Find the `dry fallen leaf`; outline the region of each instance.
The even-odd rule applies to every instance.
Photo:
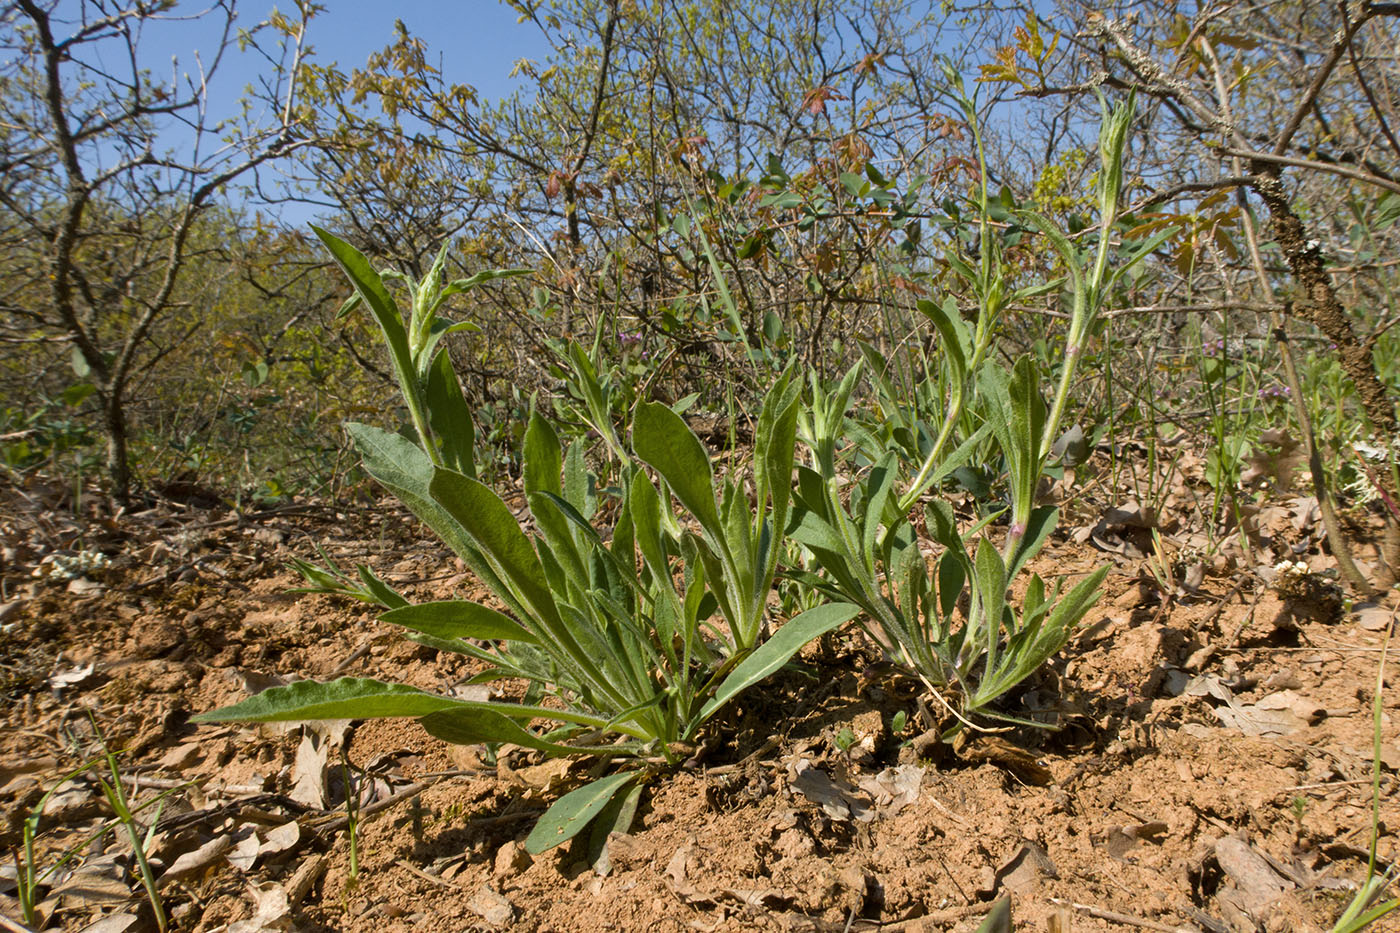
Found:
[[[1059,877],[1057,868],[1043,848],[1031,842],[1024,842],[989,878],[980,893],[993,894],[1002,889],[1019,897],[1035,889],[1042,879],[1055,879]]]
[[[267,933],[267,931],[284,931],[292,928],[291,909],[287,893],[282,885],[269,882],[248,887],[248,891],[255,905],[254,916],[249,919],[235,922],[229,925],[227,933]]]
[[[668,887],[685,903],[695,905],[713,903],[715,899],[713,895],[702,892],[689,880],[690,861],[697,844],[696,838],[692,836],[682,845],[678,847],[667,865],[666,872]]]
[[[1213,711],[1222,724],[1251,736],[1285,735],[1297,732],[1326,715],[1324,709],[1291,690],[1283,690],[1265,697],[1253,705],[1242,704],[1232,698],[1228,706],[1217,708]]]
[[[92,679],[95,669],[95,663],[90,663],[85,666],[70,669],[53,675],[49,680],[50,687],[56,691],[61,691],[67,688],[80,686]]]
[[[255,833],[248,831],[226,854],[229,862],[238,870],[244,872],[251,871],[258,855],[260,843]]]
[[[1236,836],[1228,836],[1216,842],[1215,855],[1221,868],[1234,884],[1238,892],[1238,906],[1256,921],[1263,921],[1266,907],[1286,892],[1294,889],[1295,885],[1273,869],[1267,860],[1244,840]]]
[[[791,789],[819,805],[826,814],[833,819],[844,821],[854,819],[860,822],[869,822],[875,818],[875,812],[871,807],[872,799],[859,789],[845,782],[836,782],[824,772],[816,768],[805,758],[789,761],[788,770]]]
[[[488,885],[481,885],[467,906],[471,910],[493,925],[503,927],[511,925],[515,918],[515,907],[511,901]]]
[[[193,876],[212,866],[234,847],[234,840],[229,834],[218,836],[191,852],[185,853],[177,858],[161,876],[159,880],[162,885],[170,881]]]
[[[1378,605],[1371,604],[1357,607],[1355,614],[1358,625],[1364,630],[1373,631],[1384,631],[1395,621],[1397,611]]]
[[[887,769],[875,775],[863,778],[859,783],[860,788],[872,797],[881,817],[887,817],[916,802],[919,797],[925,769],[917,765],[909,764]]]
[[[132,895],[132,888],[127,882],[127,873],[124,866],[117,864],[115,853],[88,860],[78,867],[59,884],[54,887],[50,895],[54,898],[62,898],[67,907],[84,907],[127,902]]]
[[[122,912],[106,915],[94,923],[82,928],[82,933],[124,933],[136,924],[139,918],[134,914]]]
[[[258,857],[280,853],[295,846],[300,839],[300,825],[295,821],[291,821],[272,828],[262,835],[262,841],[258,851]]]
[[[326,808],[326,769],[330,748],[323,736],[309,730],[302,735],[291,771],[293,786],[289,792],[289,798],[313,809],[321,810]]]

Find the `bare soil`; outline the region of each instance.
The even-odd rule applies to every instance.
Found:
[[[1065,516],[1037,571],[1072,577],[1111,560],[1108,592],[1059,659],[1017,696],[1010,709],[1055,727],[981,736],[955,749],[930,740],[936,702],[909,680],[888,676],[862,635],[832,638],[753,693],[714,731],[698,764],[654,783],[629,834],[612,837],[604,862],[590,863],[581,844],[530,857],[521,846],[539,812],[584,777],[591,763],[546,762],[520,751],[445,746],[409,721],[246,727],[195,727],[187,719],[281,679],[369,676],[448,691],[472,672],[465,662],[403,640],[369,608],[342,597],[288,592],[303,582],[285,566],[291,556],[316,561],[318,544],[344,568],[367,562],[415,599],[473,595],[474,584],[436,541],[394,505],[298,506],[245,514],[191,495],[112,522],[81,514],[63,490],[34,483],[7,492],[0,650],[2,848],[20,849],[23,822],[56,785],[40,818],[36,861],[41,871],[73,856],[43,881],[41,911],[50,929],[150,930],[155,924],[124,833],[99,834],[112,815],[95,775],[66,776],[110,748],[134,802],[163,801],[140,811],[161,900],[175,930],[528,931],[974,931],[999,896],[1011,895],[1015,930],[1328,931],[1365,873],[1372,839],[1373,697],[1395,606],[1339,606],[1322,574],[1332,566],[1305,500],[1276,497],[1213,553],[1180,493],[1171,519],[1086,494],[1066,502]],[[1400,715],[1393,657],[1384,666],[1376,856],[1381,871],[1396,857]],[[73,581],[31,578],[45,552],[103,550],[112,566]],[[1282,558],[1309,564],[1311,586],[1285,585],[1270,570]],[[6,858],[0,913],[17,921],[15,863]],[[346,788],[358,799],[356,879],[351,874]],[[1163,532],[1165,559],[1153,556],[1150,528]]]

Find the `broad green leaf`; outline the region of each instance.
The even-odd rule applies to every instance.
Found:
[[[439,469],[434,471],[429,489],[433,497],[471,536],[483,555],[501,577],[512,584],[544,622],[552,626],[558,626],[559,616],[538,557],[513,514],[497,494],[483,484],[453,471]]]
[[[507,743],[539,750],[555,756],[569,756],[583,753],[612,754],[627,754],[632,750],[617,746],[615,751],[591,748],[585,749],[547,741],[526,728],[519,720],[533,718],[517,716],[508,704],[497,704],[495,709],[483,704],[432,713],[421,718],[420,723],[429,734],[450,744],[465,745],[489,743]]]
[[[714,479],[710,461],[704,446],[681,418],[662,403],[646,402],[637,407],[633,429],[633,441],[636,454],[660,473],[680,501],[709,532],[718,535],[722,534],[714,496]]]
[[[755,498],[760,514],[771,492],[774,513],[780,526],[785,525],[787,507],[792,485],[792,467],[795,455],[796,429],[801,383],[792,378],[793,367],[789,366],[765,395],[755,432],[754,459]]]
[[[588,840],[587,859],[596,874],[605,875],[611,872],[611,863],[608,850],[609,837],[613,833],[626,833],[630,831],[640,804],[644,786],[638,781],[624,793],[614,797],[592,822],[592,829]]]
[[[877,534],[883,518],[886,506],[893,492],[896,470],[896,456],[891,452],[872,468],[866,482],[868,497],[865,514],[862,523],[862,536],[861,543],[863,559],[867,561],[868,569],[873,569],[874,552]]]
[[[379,620],[404,627],[439,639],[469,639],[502,640],[537,643],[536,637],[517,622],[504,614],[475,602],[454,600],[422,603],[392,610],[381,615]]]
[[[942,345],[946,355],[954,367],[954,380],[961,381],[965,376],[972,345],[966,324],[962,319],[957,307],[956,300],[950,296],[941,304],[925,299],[919,300],[916,306],[934,325],[942,337]]]
[[[1106,565],[1097,569],[1074,587],[1056,605],[1050,613],[1047,625],[1069,628],[1078,623],[1086,612],[1101,598],[1102,593],[1099,589],[1110,568]]]
[[[1046,407],[1040,388],[1038,369],[1033,358],[1026,354],[1016,361],[1009,385],[1011,409],[1016,419],[1016,432],[1021,443],[1023,455],[1028,462],[1037,455],[1040,450],[1045,427]],[[1035,479],[1039,480],[1038,469]]]
[[[418,717],[462,705],[462,701],[435,695],[407,685],[387,683],[371,679],[343,678],[329,682],[300,681],[284,686],[271,688],[235,704],[191,717],[193,722],[261,722],[330,719],[360,719],[394,717]]]
[[[313,230],[327,248],[336,262],[352,283],[379,323],[389,347],[396,373],[405,392],[416,393],[414,368],[405,322],[395,302],[385,287],[382,279],[365,256],[352,246],[322,228],[312,225]]]
[[[542,816],[526,839],[525,848],[529,853],[537,855],[568,841],[585,828],[608,804],[611,800],[629,784],[644,776],[640,771],[622,771],[597,780],[563,796]]]
[[[551,423],[536,411],[531,413],[524,444],[522,476],[524,489],[527,495],[542,491],[562,494],[561,478],[563,455],[559,437]]]
[[[447,351],[443,349],[437,355],[428,373],[427,388],[427,400],[429,423],[447,466],[472,478],[476,476],[474,443],[475,439],[474,424]]]
[[[792,618],[764,643],[731,671],[702,709],[699,719],[703,721],[711,716],[733,697],[751,685],[762,680],[780,668],[805,645],[854,618],[861,611],[858,606],[847,603],[831,603],[804,612]]]
[[[561,492],[562,451],[559,438],[552,424],[537,411],[532,411],[525,435],[522,462],[522,481],[533,519],[556,559],[572,577],[582,583],[586,575],[585,559],[579,550],[567,520],[552,501],[540,501],[540,494],[558,496]]]
[[[1018,549],[1007,567],[1008,578],[1014,579],[1027,562],[1039,552],[1055,527],[1058,519],[1058,509],[1050,506],[1043,506],[1033,510],[1027,522],[1027,528]]]
[[[586,520],[592,520],[596,507],[596,494],[591,485],[585,457],[585,443],[575,442],[570,445],[564,460],[563,489],[563,496],[579,513]]]
[[[1001,625],[1006,596],[1006,570],[1000,554],[987,538],[983,537],[978,542],[975,559],[976,595],[980,596],[982,607],[982,623],[986,628],[986,663],[988,668],[994,668],[1001,635]]]
[[[945,552],[939,560],[937,569],[938,579],[939,608],[942,618],[946,619],[950,618],[964,589],[966,581],[966,574],[963,560],[959,560],[957,554],[950,550]]]
[[[435,468],[425,452],[416,444],[400,435],[372,426],[350,422],[345,425],[370,475],[391,491],[416,515],[431,527],[444,541],[478,573],[485,569],[476,547],[460,525],[432,497],[429,488]],[[492,577],[483,577],[483,582],[491,582]]]
[[[660,498],[644,470],[636,469],[630,484],[630,501],[638,548],[642,551],[643,558],[654,573],[665,579],[669,573],[665,552],[665,545],[661,525],[661,507]]]
[[[813,548],[819,548],[827,551],[838,552],[844,549],[844,543],[835,528],[810,509],[803,507],[795,509],[788,530],[788,536],[802,545]]]

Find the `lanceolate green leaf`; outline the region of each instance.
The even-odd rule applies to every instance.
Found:
[[[422,717],[419,722],[430,735],[452,744],[464,745],[490,743],[506,743],[539,750],[554,755],[598,754],[603,755],[626,755],[635,753],[633,748],[604,746],[583,748],[549,741],[537,735],[521,724],[520,717],[508,715],[509,707],[491,708],[483,705],[439,711]]]
[[[944,351],[954,368],[954,381],[961,381],[965,376],[972,347],[966,325],[959,314],[955,299],[950,297],[941,304],[925,299],[917,302],[917,307],[934,325],[940,334]]]
[[[428,373],[427,392],[429,423],[447,466],[475,479],[475,428],[448,353],[445,349],[438,353]]]
[[[430,486],[435,467],[421,448],[405,437],[371,426],[351,422],[345,425],[363,459],[364,466],[370,475],[396,495],[409,509],[437,533],[480,579],[506,600],[510,609],[519,613],[521,607],[509,594],[491,567],[486,563],[466,530],[432,497]]]
[[[710,461],[703,445],[680,416],[663,404],[646,401],[637,408],[633,430],[633,442],[637,455],[663,476],[675,495],[706,529],[718,534],[720,524],[714,494],[714,479]]]
[[[441,294],[444,298],[462,291],[467,290],[485,282],[503,278],[511,278],[529,275],[533,274],[534,270],[526,269],[498,269],[480,271],[464,279],[456,279],[443,288]]]
[[[434,473],[429,489],[434,499],[466,530],[481,553],[503,580],[508,581],[536,616],[551,627],[559,626],[559,615],[538,558],[529,540],[521,529],[514,515],[497,494],[483,484],[453,471],[438,469]]]
[[[380,325],[389,348],[396,373],[405,392],[416,392],[414,367],[405,322],[397,306],[385,287],[382,279],[365,256],[352,246],[322,228],[312,225],[312,229],[322,241],[336,262],[351,281],[360,297],[368,306]]]
[[[1007,567],[1008,578],[1014,578],[1031,558],[1037,554],[1055,527],[1058,519],[1058,508],[1048,507],[1034,508],[1029,518],[1025,535]]]
[[[623,771],[599,779],[561,797],[539,820],[525,842],[525,849],[532,854],[539,854],[570,840],[587,826],[607,805],[614,797],[631,783],[643,777],[640,771]]]
[[[537,644],[537,638],[514,620],[500,612],[474,602],[455,600],[410,605],[384,613],[379,619],[437,638],[446,639],[469,639],[506,640]]]
[[[793,379],[790,366],[772,386],[764,399],[755,436],[754,462],[755,499],[761,512],[771,493],[773,516],[778,527],[784,527],[790,494],[796,437],[796,429],[801,383]]]
[[[407,685],[387,683],[371,679],[343,678],[330,682],[299,681],[285,686],[271,688],[238,703],[191,717],[194,722],[257,722],[396,717],[417,717],[462,705],[462,701],[429,693]]]
[[[452,471],[439,469],[435,471],[429,490],[433,497],[470,535],[486,563],[509,587],[512,594],[527,609],[521,615],[548,650],[568,659],[569,671],[580,680],[579,685],[598,699],[624,707],[630,705],[620,685],[611,683],[601,667],[586,628],[575,625],[562,614],[540,558],[511,511],[495,493],[483,484]]]
[[[903,502],[907,502],[912,507],[913,502],[919,497],[942,481],[960,467],[968,463],[981,447],[992,430],[991,424],[983,424],[952,452],[945,457],[935,469],[931,471],[925,479],[906,493]]]
[[[702,709],[700,719],[705,720],[741,691],[765,678],[780,668],[806,644],[847,622],[859,613],[859,607],[848,603],[831,603],[809,610],[794,617],[785,624],[761,646],[731,671]]]
[[[1071,242],[1052,221],[1039,214],[1032,212],[1023,212],[1020,216],[1027,221],[1046,237],[1064,260],[1070,279],[1073,301],[1077,307],[1087,298],[1082,266],[1078,252]]]

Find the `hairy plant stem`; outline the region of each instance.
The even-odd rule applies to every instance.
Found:
[[[962,383],[954,387],[943,424],[932,448],[922,463],[920,469],[898,504],[901,512],[908,512],[913,506],[929,477],[941,461],[943,449],[962,414],[965,403],[968,380],[974,380],[990,342],[993,326],[1000,310],[988,301],[994,267],[1000,256],[993,258],[994,249],[991,244],[987,187],[987,171],[984,146],[979,121],[975,119],[975,102],[965,98],[964,102],[973,138],[979,169],[978,202],[978,241],[980,245],[977,292],[979,306],[972,355]]]

